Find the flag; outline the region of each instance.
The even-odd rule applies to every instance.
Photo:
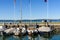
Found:
[[[44,0],[44,2],[47,2],[47,0]]]

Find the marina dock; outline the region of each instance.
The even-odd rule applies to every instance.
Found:
[[[30,22],[24,22],[22,21],[22,23],[19,22],[18,20],[17,22],[15,21],[15,22],[8,21],[8,22],[0,22],[0,26],[4,27],[5,28],[4,31],[5,33],[8,33],[9,35],[13,33],[14,35],[22,35],[26,33],[27,34],[28,31],[28,34],[38,33],[39,32],[42,31],[42,32],[51,32],[51,30],[53,31],[53,30],[59,31],[60,30],[60,22],[42,22],[42,21],[39,21],[39,22],[35,21],[30,23]],[[35,29],[37,30],[37,32],[35,32]],[[46,31],[42,31],[42,30],[46,30]],[[45,26],[45,27],[42,27],[42,26]],[[12,32],[11,29],[12,29]],[[43,29],[41,30],[41,29]],[[48,30],[50,30],[48,31]],[[30,28],[29,28],[30,27]],[[48,29],[47,28],[48,28]],[[50,29],[51,28],[51,29]],[[32,29],[32,30],[31,30]],[[47,29],[47,30],[46,29]],[[16,30],[16,31],[15,30]],[[15,32],[14,32],[15,31]],[[9,33],[10,33],[10,34]]]
[[[21,23],[13,23],[5,22],[7,23],[0,22],[0,26],[8,25],[6,26],[11,27],[15,25],[15,26],[19,26],[17,25],[22,26],[20,25],[24,26],[27,25],[29,27],[30,24],[27,22],[25,23],[24,21],[21,25]],[[48,25],[50,25],[57,29],[59,29],[60,27],[60,22],[48,22]],[[40,27],[45,25],[45,23],[43,22],[39,22],[41,23],[38,22],[36,23],[31,23],[31,27],[32,26],[38,25]]]

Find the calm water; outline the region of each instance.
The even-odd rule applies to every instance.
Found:
[[[43,36],[38,35],[36,36],[24,36],[20,37],[16,36],[0,36],[0,40],[60,40],[60,34],[56,35],[54,35],[50,37],[47,37],[47,38]]]

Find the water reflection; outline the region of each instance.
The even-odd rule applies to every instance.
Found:
[[[17,36],[13,36],[15,35],[9,36],[0,36],[0,40],[60,40],[60,34],[56,35],[58,34],[56,34],[50,37],[46,37],[38,35],[37,36],[33,35],[35,36],[27,36],[29,35],[23,36],[19,36],[21,37]]]
[[[27,40],[28,37],[27,36],[23,36],[17,37],[19,36],[13,36],[13,40]]]
[[[40,40],[38,38],[38,34],[37,36],[33,35],[35,36],[28,36],[28,40]]]
[[[43,36],[37,35],[39,36],[34,37],[32,36],[28,36],[28,40],[50,40],[49,36],[48,38],[47,38]]]
[[[28,36],[20,36],[22,37],[14,36],[0,36],[0,40],[48,40],[48,38],[41,37],[40,35],[36,36],[30,36],[26,35]]]

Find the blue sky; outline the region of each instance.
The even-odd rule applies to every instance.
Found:
[[[60,19],[60,0],[48,0],[47,4],[46,2],[43,1],[45,0],[31,0],[31,17],[30,14],[30,9],[29,0],[22,0],[22,19]],[[3,20],[1,19],[6,20],[11,20],[15,19],[16,20],[21,19],[20,12],[20,6],[21,8],[20,4],[20,0],[16,0],[16,4],[15,13],[14,15],[14,0],[0,0],[0,20]]]

